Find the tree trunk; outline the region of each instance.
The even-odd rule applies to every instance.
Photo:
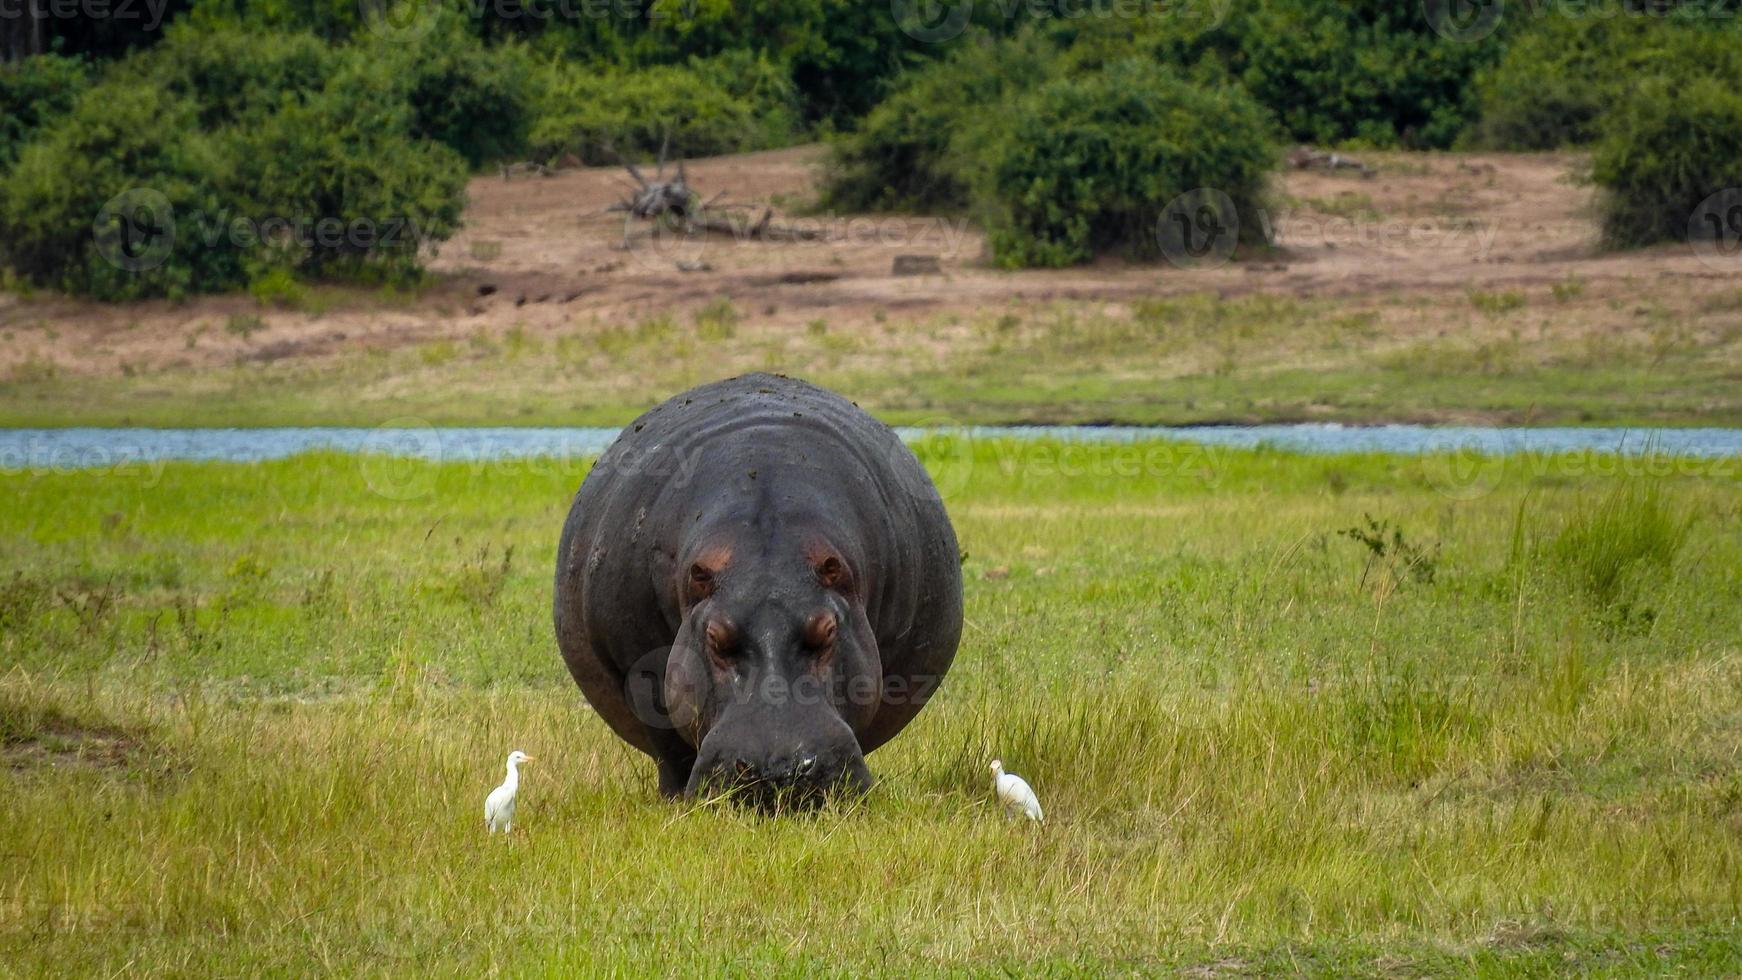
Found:
[[[17,0],[16,7],[0,8],[0,64],[20,61],[29,56],[43,53],[45,49],[45,29],[43,13],[39,6],[40,0]]]

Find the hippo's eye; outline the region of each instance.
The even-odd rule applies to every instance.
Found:
[[[714,572],[706,566],[698,562],[692,565],[689,571],[688,582],[689,597],[691,602],[697,602],[712,595],[715,589],[715,581]]]
[[[836,617],[833,612],[818,612],[809,618],[804,626],[803,641],[807,648],[818,651],[826,650],[832,646],[836,637],[838,625]]]

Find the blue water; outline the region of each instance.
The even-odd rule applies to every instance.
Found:
[[[315,450],[373,453],[441,460],[480,460],[536,457],[581,458],[602,452],[620,430],[613,428],[390,428],[143,429],[133,428],[0,429],[0,469],[66,469],[169,460],[259,461]],[[1245,448],[1264,446],[1300,453],[1386,452],[1412,455],[1453,449],[1487,456],[1591,451],[1634,455],[1648,453],[1710,458],[1742,455],[1742,428],[1580,428],[1298,424],[1290,425],[1154,427],[1090,427],[1056,426],[979,427],[946,430],[952,440],[1051,438],[1084,442],[1119,443],[1166,440]],[[901,434],[910,440],[937,430],[903,429]]]

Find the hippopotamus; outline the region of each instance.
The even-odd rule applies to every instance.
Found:
[[[660,794],[670,797],[720,791],[751,800],[814,800],[871,786],[866,756],[901,732],[924,707],[954,660],[963,621],[958,541],[938,493],[921,464],[891,429],[836,393],[784,376],[754,374],[695,387],[646,412],[619,435],[586,475],[566,520],[558,549],[554,598],[555,631],[567,667],[590,704],[617,735],[656,761]]]

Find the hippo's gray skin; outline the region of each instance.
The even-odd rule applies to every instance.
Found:
[[[938,494],[918,461],[890,429],[838,395],[794,379],[756,374],[697,387],[651,410],[626,429],[596,463],[574,499],[558,550],[554,607],[557,638],[570,672],[597,712],[619,736],[657,760],[660,793],[671,796],[735,787],[752,799],[815,798],[838,786],[861,790],[871,783],[864,756],[892,738],[916,716],[954,659],[963,618],[957,541]]]

